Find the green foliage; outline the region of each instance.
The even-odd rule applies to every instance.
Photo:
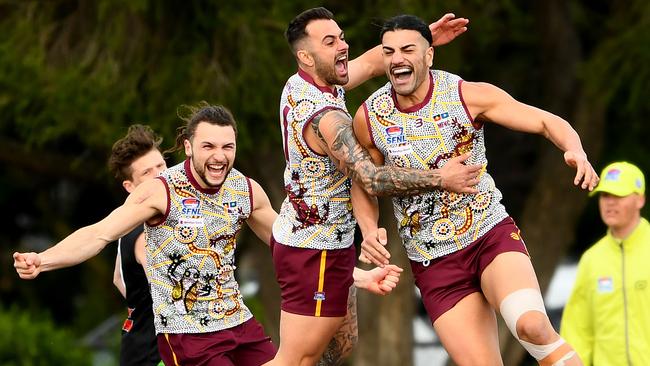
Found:
[[[0,339],[0,366],[36,366],[65,365],[69,366],[80,365],[89,365],[91,361],[90,351],[80,344],[69,331],[56,328],[48,316],[44,315],[33,316],[14,307],[7,310],[0,307],[0,334],[4,334]]]

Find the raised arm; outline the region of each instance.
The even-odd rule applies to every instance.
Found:
[[[349,82],[343,86],[346,90],[350,90],[370,79],[383,74],[384,72],[381,46],[379,45],[372,48],[349,62],[348,67]],[[469,20],[465,18],[455,18],[455,14],[447,13],[438,20],[429,25],[432,34],[433,42],[433,46],[439,46],[447,44],[466,31]]]
[[[516,131],[540,134],[555,144],[559,149],[563,151],[566,164],[576,169],[576,174],[574,178],[574,185],[580,185],[582,189],[592,190],[597,184],[599,179],[587,157],[577,133],[568,122],[556,115],[538,108],[520,102],[516,100],[503,90],[493,85],[485,83],[462,82],[461,91],[472,118],[490,121]]]
[[[251,179],[253,207],[247,222],[249,226],[260,240],[269,245],[272,232],[272,227],[278,213],[274,210],[266,193],[258,183]]]
[[[98,254],[107,244],[116,240],[130,231],[138,225],[165,212],[167,204],[165,188],[161,180],[155,179],[139,185],[136,189],[127,199],[124,204],[113,211],[107,217],[96,223],[79,229],[52,247],[40,253],[14,253],[14,266],[21,279],[34,279],[40,272],[53,270],[78,264]]]

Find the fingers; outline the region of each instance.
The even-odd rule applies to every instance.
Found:
[[[382,245],[372,245],[368,242],[364,241],[361,248],[361,254],[369,261],[377,266],[382,267],[389,263],[390,254],[384,249]]]
[[[371,264],[372,263],[370,259],[366,256],[362,248],[362,251],[358,258],[359,260],[360,261],[367,264]]]
[[[396,265],[392,264],[388,264],[383,268],[386,269],[389,273],[393,272],[397,274],[398,277],[399,275],[399,274],[403,272],[403,269],[400,267]],[[393,275],[395,275],[394,273]]]
[[[378,228],[377,233],[377,238],[380,244],[385,246],[387,243],[387,232],[385,228]]]

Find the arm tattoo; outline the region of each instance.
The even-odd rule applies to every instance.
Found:
[[[338,366],[342,364],[344,360],[351,352],[356,345],[358,341],[357,303],[356,296],[356,288],[354,285],[350,287],[348,299],[348,309],[346,314],[340,327],[337,331],[316,366]]]
[[[335,120],[332,127],[334,131],[334,138],[330,147],[331,153],[343,163],[342,170],[352,178],[361,183],[366,191],[375,195],[404,195],[417,194],[427,191],[442,188],[442,178],[438,170],[428,170],[405,168],[390,166],[376,166],[373,162],[369,153],[364,147],[360,145],[354,134],[351,120],[345,113],[335,110]]]

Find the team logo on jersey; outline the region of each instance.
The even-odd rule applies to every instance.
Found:
[[[598,278],[598,292],[603,293],[609,293],[613,292],[614,288],[613,280],[611,276],[606,276],[608,277],[602,277]]]
[[[315,292],[314,295],[313,299],[317,301],[324,301],[326,299],[325,292],[319,291],[317,292]]]
[[[448,124],[450,124],[448,120],[449,118],[449,114],[448,112],[444,112],[433,117],[434,122],[436,122],[439,128],[445,127],[450,125]]]
[[[232,214],[237,212],[237,201],[232,201],[230,202],[224,202],[223,205],[225,211]]]

